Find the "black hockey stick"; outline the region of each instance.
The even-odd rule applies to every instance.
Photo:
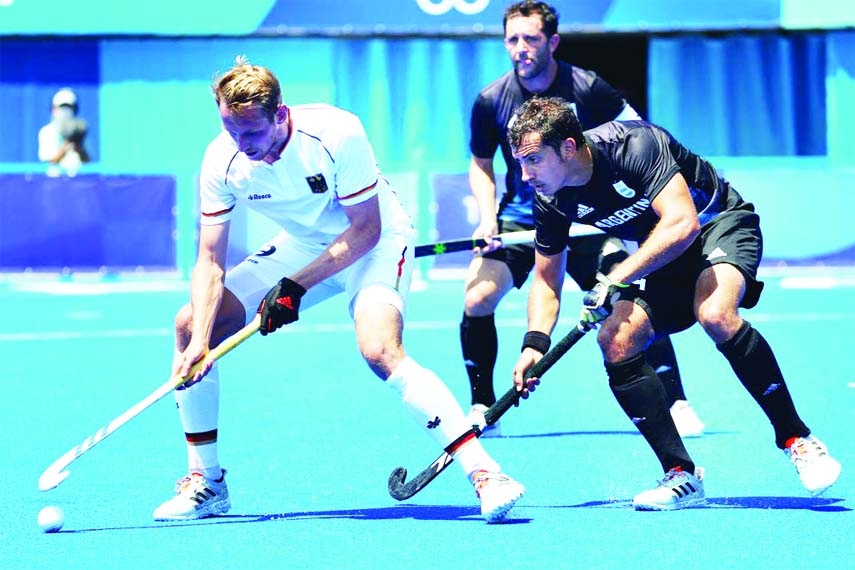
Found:
[[[452,455],[446,451],[434,461],[425,469],[410,481],[406,481],[407,471],[406,467],[397,467],[391,474],[388,481],[389,494],[398,501],[403,501],[412,497],[423,489],[445,469],[453,460]],[[560,358],[584,336],[587,331],[580,323],[556,344],[526,373],[525,378],[535,377],[539,378],[555,364]],[[507,411],[519,401],[521,393],[512,387],[485,412],[485,421],[487,425],[492,425]],[[481,431],[476,426],[473,430],[476,437],[480,437]]]
[[[415,258],[439,255],[464,251],[469,251],[477,247],[483,247],[487,245],[486,240],[471,238],[460,238],[428,244],[415,245]],[[502,246],[525,244],[530,244],[534,242],[535,236],[535,230],[524,230],[522,231],[508,232],[496,235],[494,239],[502,242]],[[602,231],[592,226],[581,224],[574,224],[569,231],[570,238],[601,234]]]
[[[483,247],[487,245],[486,241],[482,239],[468,238],[461,238],[429,244],[417,245],[414,253],[416,258],[465,251],[469,251],[477,247]],[[494,239],[501,241],[503,246],[510,245],[533,243],[535,234],[534,230],[524,230],[526,231],[509,232],[496,235]]]

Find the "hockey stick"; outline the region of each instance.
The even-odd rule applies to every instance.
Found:
[[[409,499],[419,492],[441,473],[453,460],[452,455],[446,451],[415,477],[411,481],[406,481],[407,471],[406,467],[397,467],[391,474],[388,481],[388,490],[390,495],[398,501]],[[580,323],[547,352],[525,375],[526,379],[534,377],[539,378],[548,370],[573,346],[588,332]],[[520,393],[512,386],[508,391],[485,412],[485,421],[487,425],[492,425],[507,411],[519,401]],[[481,430],[474,426],[473,430],[476,437],[480,437]]]
[[[487,245],[486,241],[482,239],[468,238],[461,238],[429,244],[417,245],[415,248],[415,257],[424,257],[471,250],[477,247],[483,247]],[[534,240],[535,230],[528,230],[526,231],[509,232],[496,235],[494,239],[502,242],[502,246],[532,243]]]
[[[66,469],[71,463],[146,409],[183,384],[197,372],[203,365],[221,358],[258,331],[260,324],[260,316],[256,318],[242,329],[226,339],[207,354],[205,358],[194,364],[189,373],[186,377],[181,377],[176,374],[152,393],[110,422],[100,428],[94,433],[60,457],[43,472],[39,478],[38,485],[40,491],[47,491],[56,487],[66,479],[71,473]]]
[[[415,258],[472,250],[476,247],[483,247],[487,245],[487,240],[471,238],[460,238],[430,244],[416,245],[415,250]],[[508,232],[496,235],[494,239],[502,242],[502,246],[525,244],[533,243],[535,236],[535,230],[523,230],[525,231]],[[604,232],[592,226],[580,224],[574,224],[569,231],[569,237],[579,237],[600,234]]]

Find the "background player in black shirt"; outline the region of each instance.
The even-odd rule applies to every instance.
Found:
[[[488,239],[501,232],[533,229],[532,202],[534,192],[523,180],[506,139],[507,124],[518,105],[537,94],[544,96],[559,96],[571,102],[584,125],[593,127],[608,121],[641,118],[619,92],[593,72],[554,60],[554,53],[559,44],[558,13],[546,3],[528,0],[508,6],[504,17],[505,45],[515,67],[482,90],[474,103],[471,116],[471,141],[470,185],[479,208],[480,222],[472,237]],[[471,262],[466,279],[464,309],[460,330],[462,350],[471,389],[470,420],[482,428],[485,436],[500,435],[499,423],[486,427],[483,412],[496,401],[493,378],[498,349],[498,338],[494,315],[498,303],[513,287],[520,288],[525,282],[534,263],[534,248],[530,244],[500,248],[486,247]],[[622,241],[604,234],[573,238],[566,270],[583,291],[595,286],[597,270],[605,272],[628,255]],[[705,427],[686,400],[671,340],[665,335],[648,348],[648,359],[660,374],[678,430],[684,436],[700,436]],[[506,192],[497,208],[493,160],[499,147],[507,167]]]
[[[694,465],[674,426],[660,382],[642,351],[656,336],[683,331],[698,321],[773,425],[776,445],[787,454],[811,495],[821,494],[837,480],[841,467],[799,417],[774,354],[763,336],[739,315],[739,308],[756,306],[763,286],[756,278],[762,252],[762,236],[753,204],[745,201],[708,163],[675,140],[666,130],[642,121],[612,122],[584,132],[569,103],[559,98],[534,98],[520,106],[508,132],[509,141],[525,181],[535,189],[536,262],[528,307],[528,330],[550,334],[558,316],[569,226],[577,222],[593,225],[614,236],[639,243],[639,248],[605,275],[598,276],[598,284],[583,297],[582,322],[589,327],[599,327],[598,339],[613,395],[656,454],[666,474],[657,487],[635,496],[634,507],[640,510],[672,510],[704,503],[703,470]],[[528,345],[514,368],[515,384],[523,390],[522,376],[543,354]],[[644,278],[644,289],[632,284]]]

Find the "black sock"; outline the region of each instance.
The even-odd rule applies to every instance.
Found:
[[[654,340],[645,352],[645,357],[661,380],[669,406],[673,405],[677,400],[687,400],[683,387],[675,353],[670,337],[666,336]]]
[[[806,437],[811,432],[798,415],[778,364],[771,348],[763,336],[745,320],[742,326],[730,340],[716,346],[727,359],[740,381],[763,410],[774,428],[776,445],[783,450],[789,437]]]
[[[463,356],[471,388],[471,403],[491,406],[496,400],[493,384],[493,373],[497,358],[498,348],[498,337],[494,315],[479,317],[471,317],[464,314],[460,326],[460,338]]]
[[[643,355],[638,356],[613,364],[606,363],[606,370],[609,377],[610,387],[619,404],[647,441],[659,460],[665,472],[680,466],[684,471],[694,474],[695,466],[683,444],[671,417],[664,390],[652,367],[646,362]]]

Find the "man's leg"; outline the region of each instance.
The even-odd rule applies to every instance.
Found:
[[[226,512],[230,506],[223,470],[218,460],[218,424],[219,392],[218,372],[216,365],[206,377],[183,390],[176,390],[175,396],[187,446],[188,462],[188,474],[176,485],[176,496],[156,509],[155,518],[161,520],[192,519]],[[309,263],[318,254],[302,247],[286,234],[281,233],[254,255],[227,272],[225,279],[225,289],[217,316],[211,341],[212,347],[247,324],[249,318],[255,315],[258,305],[272,286],[284,275],[288,275]],[[176,320],[176,351],[182,351],[189,344],[192,327],[192,313],[188,305],[180,313]],[[311,288],[303,299],[301,306],[307,309],[333,294],[322,285]]]
[[[360,292],[354,306],[354,317],[359,348],[370,368],[398,393],[406,410],[427,435],[449,452],[475,487],[482,504],[482,513],[488,522],[497,522],[503,519],[514,504],[525,492],[523,486],[501,472],[501,468],[488,454],[477,437],[463,435],[471,431],[471,425],[447,385],[432,371],[420,365],[405,353],[402,342],[403,321],[401,316],[402,308],[397,305],[397,294],[385,287],[380,285],[368,287]]]
[[[688,402],[685,395],[675,352],[669,336],[655,339],[645,351],[646,360],[652,366],[662,383],[671,413],[681,437],[695,437],[703,435],[704,425]],[[630,255],[627,246],[620,239],[603,235],[594,235],[571,239],[567,265],[567,271],[582,290],[590,290],[597,284],[596,273],[608,274],[612,268],[626,259]]]
[[[672,343],[669,336],[654,339],[645,352],[646,359],[654,369],[661,380],[669,405],[673,405],[675,401],[687,399],[682,385],[680,373]]]
[[[627,416],[643,436],[657,457],[665,473],[663,480],[653,489],[641,493],[634,498],[634,507],[639,510],[673,510],[702,504],[705,500],[702,479],[702,470],[697,468],[685,448],[669,411],[669,407],[661,381],[640,350],[646,338],[653,337],[653,332],[645,311],[635,303],[623,301],[616,303],[614,313],[602,325],[598,334],[598,341],[603,351],[610,387],[617,401]]]
[[[654,369],[662,383],[670,409],[673,418],[681,437],[700,437],[703,433],[704,425],[687,400],[684,390],[675,352],[670,337],[666,336],[654,340],[645,352],[646,359]]]
[[[799,416],[773,351],[764,337],[736,312],[745,290],[745,277],[734,265],[719,263],[705,270],[699,278],[696,296],[696,310],[699,322],[728,361],[742,384],[758,404],[773,426],[776,446],[784,451],[796,468],[802,482],[812,495],[819,495],[832,485],[840,475],[840,464],[829,455],[823,443],[812,436],[810,430]]]
[[[178,481],[175,496],[158,507],[154,512],[154,520],[184,520],[197,519],[226,513],[231,507],[225,477],[225,470],[220,467],[217,451],[219,399],[220,392],[218,368],[216,364],[203,379],[185,388],[176,389],[174,395],[185,436],[187,449],[188,467],[187,475]],[[226,289],[214,330],[214,346],[241,327],[246,318],[242,304]],[[188,346],[192,328],[192,315],[189,307],[184,307],[176,317],[176,356]]]
[[[470,420],[486,430],[484,435],[498,435],[496,424],[488,428],[483,420],[483,414],[496,400],[493,375],[498,353],[498,336],[494,313],[499,302],[513,288],[513,278],[510,270],[504,262],[496,259],[477,257],[470,264],[465,287],[464,310],[460,326],[460,339],[463,358],[470,385],[472,409],[470,413]]]

